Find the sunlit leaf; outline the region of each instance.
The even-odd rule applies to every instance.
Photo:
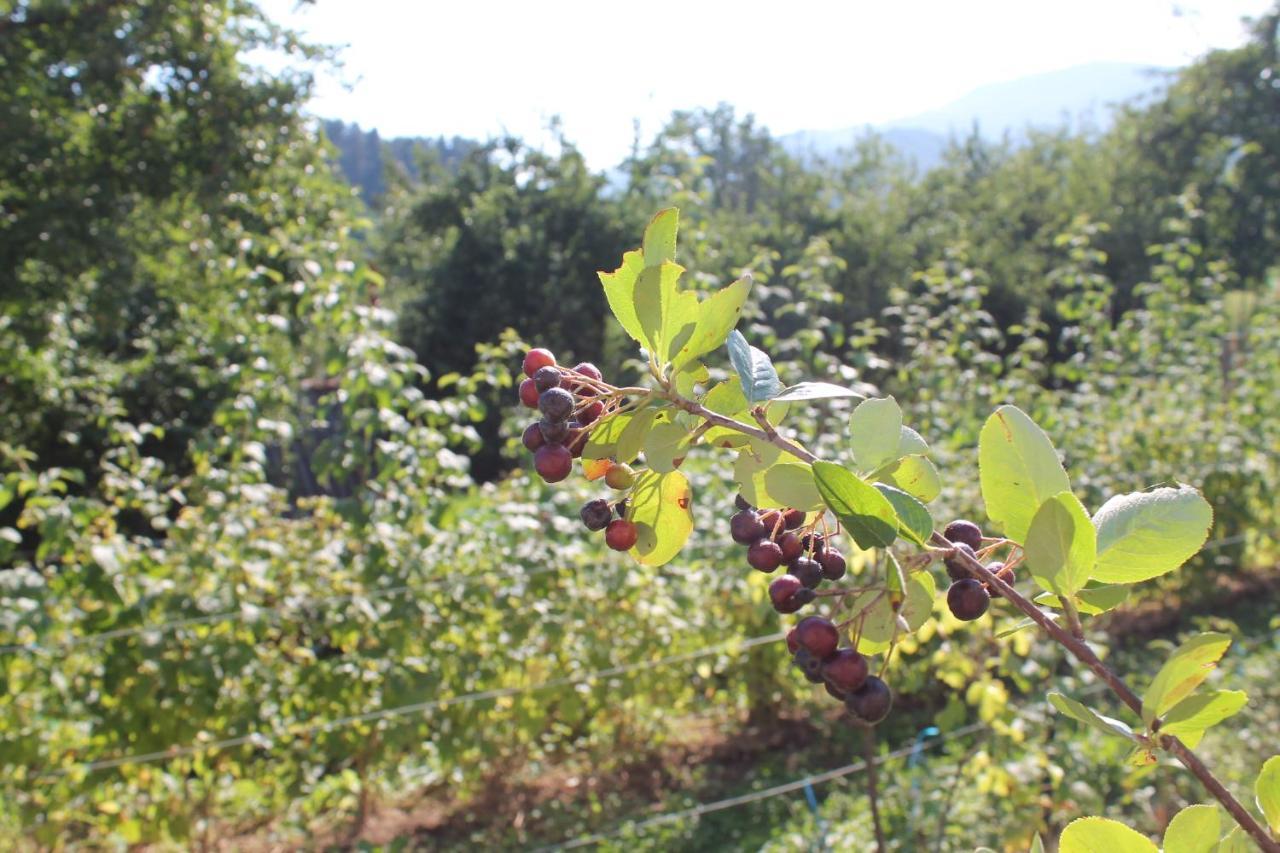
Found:
[[[818,461],[812,464],[815,481],[824,502],[840,520],[859,547],[863,550],[891,545],[897,534],[898,519],[891,503],[876,488],[840,466],[830,462]]]
[[[1194,748],[1208,729],[1240,711],[1247,702],[1247,695],[1242,691],[1220,690],[1207,693],[1191,695],[1174,705],[1163,717],[1164,721],[1160,733],[1179,737],[1189,748]]]
[[[781,401],[796,401],[841,398],[862,398],[866,395],[842,386],[821,382],[803,382],[787,388],[774,399]]]
[[[878,483],[873,486],[885,496],[893,507],[899,522],[899,532],[907,539],[921,546],[925,546],[933,532],[933,519],[926,506],[908,493],[882,483]]]
[[[1054,495],[1070,490],[1069,480],[1048,437],[1025,413],[1013,406],[1006,405],[997,409],[984,424],[979,437],[979,470],[981,489],[988,516],[999,526],[1006,537],[1022,543],[1040,504]]]
[[[1057,692],[1050,692],[1047,696],[1050,703],[1060,712],[1096,730],[1112,736],[1117,736],[1136,741],[1136,737],[1129,726],[1121,721],[1099,714],[1076,700]]]
[[[657,566],[667,563],[679,553],[693,529],[691,506],[691,490],[687,479],[678,470],[662,474],[645,470],[639,476],[630,494],[629,518],[636,524],[638,531],[637,545],[630,552],[643,565]]]
[[[1258,806],[1264,815],[1273,833],[1280,833],[1280,756],[1273,756],[1266,761],[1255,783],[1255,795]]]
[[[864,473],[870,473],[896,460],[902,437],[902,411],[893,397],[866,399],[856,407],[850,417],[849,430],[849,442],[858,470]]]
[[[1198,804],[1185,807],[1174,816],[1165,830],[1163,841],[1163,853],[1213,853],[1217,845],[1221,829],[1221,822],[1217,808],[1211,805]]]
[[[1138,832],[1118,822],[1100,817],[1086,817],[1072,821],[1062,832],[1059,842],[1059,853],[1158,853],[1156,845]]]
[[[1068,491],[1046,498],[1035,513],[1027,530],[1024,543],[1025,563],[1031,575],[1044,589],[1070,596],[1083,586],[1093,565],[1096,551],[1096,532],[1084,508],[1076,497]]]
[[[1230,637],[1219,633],[1203,633],[1192,638],[1176,649],[1160,670],[1143,696],[1142,717],[1149,726],[1155,718],[1161,716],[1193,691],[1206,679],[1230,645]]]
[[[1179,486],[1117,496],[1110,499],[1095,514],[1093,520],[1098,532],[1098,560],[1092,576],[1103,581],[1119,583],[1134,583],[1156,577],[1176,569],[1199,550],[1206,540],[1213,523],[1213,509],[1197,491],[1187,486]]]

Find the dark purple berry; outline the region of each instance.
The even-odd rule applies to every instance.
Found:
[[[538,426],[542,434],[546,444],[564,444],[569,435],[570,429],[569,423],[565,421],[552,421],[544,418],[543,420],[539,421]]]
[[[887,716],[892,706],[892,695],[887,685],[879,677],[869,675],[862,686],[849,694],[845,701],[847,709],[863,721],[872,725],[876,724]]]
[[[966,544],[961,543],[954,546],[955,553],[946,557],[944,562],[948,576],[953,580],[965,579],[971,577],[970,573],[962,561],[962,556],[977,560],[973,549]]]
[[[982,532],[978,525],[970,521],[961,519],[949,523],[944,531],[944,537],[949,541],[956,544],[965,544],[975,551],[979,550],[982,546]]]
[[[793,627],[786,635],[785,641],[789,652],[794,656],[799,649],[796,629]]]
[[[628,507],[628,500],[624,498],[615,504],[615,510],[619,518],[625,518]]]
[[[576,365],[573,369],[575,372],[595,381],[602,381],[602,373],[594,364],[587,362],[583,362]]]
[[[596,499],[586,502],[580,511],[580,517],[585,526],[590,530],[594,531],[601,530],[608,526],[612,518],[612,510],[607,500],[603,499]]]
[[[795,606],[795,610],[815,600],[817,596],[814,589],[803,587],[792,596],[792,601]]]
[[[990,596],[983,584],[974,578],[964,578],[954,582],[948,590],[947,597],[948,607],[956,618],[965,621],[973,621],[982,616],[988,609],[990,602]]]
[[[538,369],[532,378],[537,390],[541,393],[553,388],[559,387],[562,374],[560,370],[554,367],[548,366]]]
[[[851,647],[837,650],[822,663],[822,674],[824,679],[846,693],[856,691],[863,685],[869,674],[866,658]]]
[[[825,617],[814,616],[804,618],[796,625],[797,641],[801,648],[806,650],[821,661],[834,653],[839,645],[839,631],[833,622]]]
[[[748,510],[742,510],[731,517],[731,537],[740,544],[750,545],[756,541],[765,537],[767,533],[766,528],[754,511]]]
[[[802,544],[805,550],[810,552],[815,558],[819,556],[824,552],[826,544],[825,537],[821,534],[810,534],[802,537]]]
[[[531,452],[535,452],[546,443],[545,438],[538,422],[527,426],[522,435],[522,444]]]
[[[838,580],[846,574],[846,560],[840,552],[832,548],[826,550],[816,558],[821,568],[823,576],[829,580]]]
[[[752,543],[748,550],[747,557],[748,563],[754,568],[765,573],[775,571],[783,563],[783,553],[779,545],[767,539],[762,539]]]
[[[538,400],[538,407],[546,419],[553,421],[567,421],[572,413],[574,406],[574,398],[570,393],[560,388],[552,388],[541,393]]]
[[[846,693],[833,686],[830,682],[824,681],[824,687],[827,693],[834,698],[843,702],[846,697]]]
[[[788,572],[798,578],[805,587],[815,589],[820,585],[823,579],[823,571],[821,566],[816,560],[802,556],[790,562]]]
[[[603,404],[599,401],[592,401],[578,410],[577,417],[578,421],[585,426],[595,422],[603,412],[604,408]]]
[[[735,505],[737,509],[745,511],[748,510],[754,510],[754,507],[750,504],[740,494],[735,496]]]
[[[766,531],[765,535],[772,535],[774,531],[781,528],[783,517],[782,512],[775,509],[763,511],[760,515],[760,521],[764,526]]]
[[[774,608],[780,612],[795,612],[799,605],[790,610],[782,609],[789,605],[794,594],[803,587],[799,580],[790,575],[782,575],[771,582],[769,586],[769,596]]]
[[[560,445],[545,445],[537,450],[534,455],[535,468],[540,476],[548,483],[560,482],[568,476],[572,469],[573,459],[569,450]]]
[[[1014,567],[1007,566],[1002,562],[994,562],[987,565],[988,570],[1007,585],[1011,586],[1015,583],[1016,577]],[[988,586],[984,584],[988,590],[991,598],[1001,598],[1002,594],[992,585]]]
[[[589,438],[589,434],[587,430],[583,429],[579,422],[572,420],[568,422],[569,434],[564,443],[571,453],[574,458],[580,458]]]
[[[784,528],[788,530],[793,530],[802,526],[805,520],[805,512],[792,508],[786,510],[783,514],[783,520]]]

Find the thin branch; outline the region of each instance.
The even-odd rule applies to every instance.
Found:
[[[863,731],[863,744],[864,760],[866,768],[867,792],[878,853],[884,853],[887,849],[878,806],[877,781],[876,771],[877,757],[875,753],[875,738],[874,727],[867,725],[862,725]]]

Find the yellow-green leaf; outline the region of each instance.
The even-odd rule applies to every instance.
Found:
[[[1059,594],[1072,595],[1083,586],[1094,563],[1096,551],[1096,532],[1083,506],[1077,498],[1069,492],[1061,492],[1044,500],[1033,516],[1025,536],[1024,549],[1027,567],[1034,580],[1045,589]]]
[[[1174,705],[1163,717],[1164,722],[1160,730],[1162,734],[1173,735],[1183,740],[1189,748],[1194,748],[1208,729],[1240,711],[1247,702],[1247,694],[1242,691],[1220,690],[1202,694],[1191,695]]]
[[[1255,795],[1258,806],[1264,815],[1273,833],[1280,833],[1280,756],[1273,756],[1266,761],[1255,783]]]
[[[925,503],[929,503],[941,493],[941,479],[936,468],[928,458],[920,455],[910,455],[900,460],[896,465],[879,475],[877,479],[896,487]]]
[[[639,276],[644,267],[644,257],[641,251],[635,250],[624,254],[621,266],[612,273],[600,272],[598,276],[605,292],[607,302],[616,319],[625,331],[642,346],[647,347],[651,345],[637,314],[635,303],[635,287]]]
[[[1211,805],[1200,804],[1188,806],[1177,813],[1166,828],[1163,839],[1164,853],[1214,853],[1221,830],[1219,814],[1217,808]]]
[[[860,548],[864,550],[891,545],[897,535],[898,519],[891,503],[875,487],[838,465],[818,460],[813,465],[815,481],[824,502],[836,515]]]
[[[679,221],[679,208],[672,207],[660,211],[654,216],[646,227],[643,238],[644,266],[655,267],[669,261],[674,261],[676,250]]]
[[[1053,495],[1070,490],[1069,480],[1048,437],[1025,413],[1012,405],[999,407],[986,421],[979,435],[979,472],[981,489],[988,516],[999,526],[1006,537],[1022,543],[1039,506]]]
[[[691,334],[672,357],[672,364],[677,368],[721,346],[736,326],[752,286],[750,275],[744,277],[719,290],[698,305],[697,321]]]
[[[894,397],[865,399],[856,407],[850,417],[849,432],[849,442],[858,470],[864,474],[872,472],[896,460],[902,437],[902,412]]]
[[[629,518],[637,525],[637,543],[630,553],[643,565],[657,566],[667,563],[679,553],[693,529],[691,506],[691,490],[687,479],[678,470],[662,474],[647,470],[640,474],[630,496]]]
[[[1158,853],[1155,844],[1135,830],[1115,821],[1099,817],[1084,817],[1071,822],[1063,831],[1059,841],[1059,853]]]
[[[1213,524],[1213,511],[1207,501],[1193,488],[1181,485],[1177,488],[1163,487],[1149,491],[1116,496],[1107,501],[1095,514],[1093,520],[1098,532],[1098,559],[1092,576],[1106,582],[1134,583],[1160,576],[1179,567],[1202,547]]]
[[[1149,726],[1155,718],[1161,716],[1193,691],[1206,679],[1230,645],[1230,638],[1223,634],[1210,632],[1197,635],[1176,649],[1157,674],[1143,697],[1142,717],[1145,723]]]

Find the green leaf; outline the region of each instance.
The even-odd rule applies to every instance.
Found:
[[[1045,850],[1042,839],[1038,831],[1034,836],[1029,853],[1045,853]]]
[[[901,433],[897,452],[899,457],[914,455],[925,455],[930,451],[927,443],[917,431],[904,425],[901,429]]]
[[[658,408],[645,408],[635,413],[622,430],[617,440],[614,455],[619,462],[626,463],[632,462],[639,453],[658,414]]]
[[[1270,828],[1273,833],[1280,833],[1280,756],[1273,756],[1265,762],[1255,782],[1255,794],[1257,805],[1265,817]]]
[[[926,504],[941,494],[942,483],[936,468],[930,460],[924,456],[912,455],[902,459],[895,466],[880,474],[877,478],[910,494]]]
[[[855,647],[859,652],[869,655],[877,654],[887,649],[890,645],[897,629],[897,619],[886,591],[882,589],[863,592],[854,599],[850,608],[851,614],[856,614],[852,627],[856,641]]]
[[[604,289],[607,301],[614,316],[625,331],[642,346],[647,347],[651,345],[637,314],[635,303],[635,290],[637,281],[641,272],[644,268],[644,256],[640,250],[624,253],[622,265],[612,273],[599,272],[598,276]]]
[[[690,433],[683,425],[664,420],[653,425],[645,439],[643,445],[646,465],[662,474],[676,469],[675,460],[682,459],[687,449],[683,443]]]
[[[1103,585],[1095,587],[1087,587],[1078,591],[1074,598],[1078,612],[1088,615],[1097,615],[1113,609],[1126,601],[1132,589],[1126,585]],[[1048,592],[1043,592],[1034,597],[1035,602],[1058,608],[1063,607],[1057,596]]]
[[[682,473],[675,471],[660,474],[649,469],[640,474],[630,494],[629,518],[637,525],[637,543],[630,553],[643,565],[658,566],[669,562],[682,548],[694,528],[691,510],[691,490],[687,480]]]
[[[650,355],[660,364],[667,363],[676,340],[687,326],[691,332],[697,321],[699,308],[696,293],[678,290],[678,282],[685,269],[668,260],[657,267],[646,265],[635,284],[635,312],[649,344]]]
[[[742,391],[748,404],[753,405],[770,400],[782,392],[782,385],[769,357],[762,351],[748,344],[744,336],[739,331],[733,330],[726,339],[730,360],[740,379]]]
[[[1093,520],[1098,532],[1098,561],[1092,576],[1103,581],[1119,583],[1135,583],[1156,577],[1176,569],[1199,550],[1206,540],[1213,522],[1213,511],[1207,501],[1193,488],[1181,485],[1177,488],[1163,487],[1149,491],[1116,496],[1107,501],[1095,514]]]
[[[1099,817],[1084,817],[1071,822],[1062,832],[1059,842],[1059,853],[1158,853],[1155,844],[1136,831],[1118,822]]]
[[[795,401],[840,398],[864,398],[865,394],[834,384],[823,382],[803,382],[787,388],[774,399],[781,401]]]
[[[1160,670],[1143,696],[1142,716],[1145,723],[1150,726],[1154,719],[1161,716],[1193,691],[1205,680],[1230,645],[1230,637],[1219,633],[1203,633],[1194,637],[1175,650]]]
[[[908,493],[888,485],[878,483],[873,486],[886,497],[893,507],[899,522],[899,532],[907,539],[922,547],[926,545],[933,531],[933,519],[926,506]]]
[[[768,468],[764,473],[764,485],[768,494],[779,502],[778,506],[792,507],[808,512],[822,508],[824,504],[816,486],[810,465],[796,462],[780,462]]]
[[[1045,500],[1034,514],[1025,537],[1024,549],[1027,567],[1033,578],[1044,588],[1058,594],[1072,595],[1084,585],[1094,564],[1096,549],[1096,532],[1082,504],[1069,492],[1061,492]]]
[[[676,249],[679,223],[679,208],[672,207],[659,211],[646,226],[643,238],[644,266],[649,267],[661,266],[664,262],[674,261]]]
[[[1076,700],[1057,692],[1050,692],[1047,696],[1050,703],[1060,712],[1105,734],[1122,737],[1137,742],[1136,737],[1129,726],[1121,721],[1099,714]]]
[[[1051,496],[1070,490],[1069,480],[1048,437],[1025,413],[1013,406],[1006,405],[997,409],[984,424],[979,437],[979,468],[981,489],[988,516],[1000,527],[1006,537],[1021,543],[1039,506]]]
[[[700,303],[695,326],[690,336],[673,356],[672,363],[677,369],[697,358],[720,347],[737,324],[752,286],[752,280],[748,275],[719,290]]]
[[[1247,694],[1242,691],[1220,690],[1189,696],[1176,704],[1164,715],[1160,733],[1179,737],[1190,748],[1194,748],[1208,729],[1240,711],[1247,702]]]
[[[930,618],[937,590],[935,580],[928,571],[918,571],[907,578],[905,599],[900,612],[911,631],[916,631]]]
[[[902,412],[893,397],[866,399],[856,407],[851,416],[849,430],[850,444],[858,470],[864,473],[870,473],[898,459],[898,452],[902,437]]]
[[[1258,848],[1249,836],[1237,825],[1225,836],[1219,842],[1216,853],[1256,853]]]
[[[615,454],[619,438],[634,418],[636,412],[626,412],[621,414],[614,415],[600,422],[592,431],[583,452],[583,458],[588,459],[601,459],[611,457]]]
[[[840,520],[858,545],[863,550],[890,546],[896,537],[898,520],[892,505],[887,498],[874,487],[840,466],[830,462],[818,461],[812,465],[816,484],[825,503]]]
[[[1219,813],[1215,806],[1202,804],[1188,806],[1177,813],[1166,827],[1163,839],[1164,853],[1214,853],[1221,830]]]

